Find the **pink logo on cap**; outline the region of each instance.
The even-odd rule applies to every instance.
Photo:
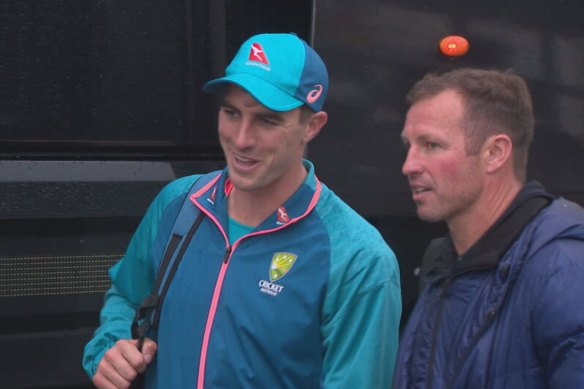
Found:
[[[264,51],[263,47],[258,43],[253,43],[251,47],[249,55],[248,60],[259,62],[264,64],[269,65],[269,63]]]
[[[311,104],[317,101],[321,95],[323,90],[323,86],[319,84],[316,84],[314,89],[309,92],[306,97],[307,101]]]

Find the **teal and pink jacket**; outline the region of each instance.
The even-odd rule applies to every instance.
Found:
[[[134,235],[124,256],[110,271],[112,283],[101,313],[101,325],[85,348],[83,366],[90,377],[94,375],[101,357],[117,340],[130,338],[130,327],[136,307],[149,292],[175,222],[193,221],[201,211],[206,215],[188,246],[162,306],[159,328],[152,336],[158,343],[158,353],[147,369],[146,388],[369,388],[389,388],[397,350],[401,303],[399,271],[395,256],[377,231],[316,178],[312,164],[304,161],[309,173],[303,185],[274,213],[248,234],[230,244],[227,231],[228,222],[227,203],[230,187],[227,171],[180,178],[167,185],[152,203]],[[189,195],[193,182],[200,178],[206,183]]]

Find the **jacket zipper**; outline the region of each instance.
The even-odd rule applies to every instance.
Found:
[[[224,255],[222,261],[226,265],[230,257],[232,251],[232,247],[233,246],[229,245],[226,250]]]
[[[430,360],[428,364],[427,375],[427,383],[426,388],[431,389],[433,376],[432,372],[434,365],[435,361],[435,357],[437,337],[438,332],[440,325],[440,320],[442,312],[444,308],[446,297],[446,292],[451,282],[452,277],[451,276],[446,279],[445,283],[441,292],[439,309],[436,315],[433,333],[432,336],[432,342],[430,356]]]
[[[204,333],[199,362],[199,369],[197,383],[197,389],[203,389],[204,387],[207,352],[212,327],[215,319],[219,298],[222,288],[223,283],[228,266],[228,262],[233,250],[232,245],[228,245],[225,252],[215,286],[205,328]]]
[[[479,268],[467,269],[459,273],[451,274],[446,280],[441,294],[440,305],[436,318],[433,332],[430,359],[427,372],[428,377],[427,382],[427,388],[431,389],[433,379],[432,370],[434,366],[437,339],[436,339],[440,324],[440,319],[445,303],[446,291],[453,279],[467,273],[478,270],[483,270],[489,267],[477,267]],[[464,354],[460,359],[460,363],[457,363],[458,368],[454,370],[453,374],[447,383],[446,388],[450,388],[454,379],[460,370],[460,367],[462,363],[468,356],[471,350],[494,317],[496,312],[490,311],[488,314],[488,319],[469,346]]]
[[[498,310],[497,308],[493,308],[487,312],[487,318],[481,327],[477,332],[474,337],[471,343],[467,347],[464,353],[456,364],[457,368],[453,372],[452,376],[448,381],[447,388],[451,386],[455,378],[459,373],[463,363],[467,358],[472,350],[488,327],[493,321],[496,315]]]
[[[234,248],[241,239],[256,235],[260,235],[276,231],[290,225],[298,220],[303,219],[314,208],[317,201],[320,196],[321,188],[320,181],[317,180],[315,192],[312,200],[305,213],[286,224],[274,229],[261,232],[252,233],[238,239],[233,245],[229,244],[229,240],[225,232],[216,218],[193,198],[191,199],[201,211],[208,215],[211,220],[215,223],[223,235],[227,243],[227,247],[222,260],[222,264],[216,282],[204,332],[200,358],[199,359],[199,368],[197,380],[197,389],[203,389],[205,380],[205,373],[208,345],[211,331],[214,321],[219,298],[227,269],[229,264],[228,263]]]
[[[453,373],[446,386],[447,388],[451,387],[452,383],[459,373],[463,363],[466,359],[486,329],[490,324],[493,320],[496,315],[496,309],[491,309],[487,314],[487,319],[483,325],[479,330],[474,337],[473,341],[468,345],[464,353],[457,364],[456,363],[457,368],[453,372]]]

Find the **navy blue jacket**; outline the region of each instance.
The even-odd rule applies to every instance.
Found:
[[[538,183],[529,183],[524,188],[504,215],[463,257],[457,258],[451,241],[448,237],[433,246],[432,263],[425,274],[426,284],[402,334],[393,388],[487,388],[491,389],[584,388],[584,209],[574,203],[561,199],[552,200]]]

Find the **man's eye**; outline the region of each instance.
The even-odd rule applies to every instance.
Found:
[[[237,116],[237,114],[235,110],[228,108],[222,108],[222,113],[228,117],[232,118]]]
[[[277,122],[272,119],[266,117],[262,117],[260,120],[262,124],[269,126],[273,126],[277,125]]]
[[[434,150],[440,147],[439,146],[437,143],[432,142],[428,142],[425,144],[425,148],[430,151]]]

